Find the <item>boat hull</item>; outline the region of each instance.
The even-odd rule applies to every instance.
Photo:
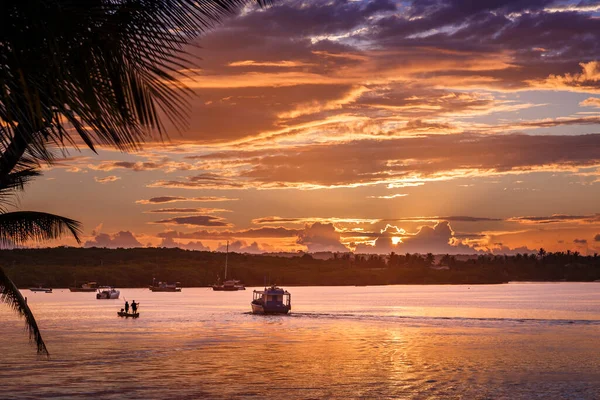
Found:
[[[85,288],[69,287],[69,290],[72,292],[95,292],[98,290],[95,288]]]
[[[117,312],[118,316],[121,317],[130,318],[128,317],[134,318],[138,318],[139,316],[139,312],[134,313],[130,313],[122,312],[118,311],[120,312]]]
[[[217,285],[216,285],[212,287],[213,291],[234,291],[245,290],[245,288],[238,287],[234,286],[232,287]]]
[[[181,292],[181,288],[164,288],[150,287],[149,289],[153,292]]]
[[[253,314],[271,315],[278,314],[288,314],[291,309],[291,306],[266,306],[252,302],[251,305]]]
[[[52,289],[50,288],[29,288],[29,290],[33,292],[37,292],[52,293]]]
[[[117,291],[116,293],[97,293],[96,298],[99,299],[119,299],[120,292]]]

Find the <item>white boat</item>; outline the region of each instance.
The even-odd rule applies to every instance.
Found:
[[[97,299],[118,299],[120,295],[120,291],[115,289],[111,287],[99,287],[96,296]]]
[[[33,287],[28,289],[33,292],[37,292],[52,293],[52,288],[46,288],[40,286],[40,287],[35,288]]]
[[[253,295],[253,300],[251,304],[253,314],[287,314],[291,309],[291,294],[285,290],[274,285],[261,291],[254,290]]]
[[[221,284],[217,282],[217,283],[211,287],[215,291],[233,291],[246,290],[244,284],[239,280],[232,279],[227,281],[227,271],[228,263],[227,265],[228,255],[228,240],[227,242],[227,248],[226,252],[225,263],[224,282]]]

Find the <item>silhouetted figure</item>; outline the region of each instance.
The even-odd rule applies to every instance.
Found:
[[[129,309],[129,304],[127,300],[125,303],[125,312],[128,313]],[[132,307],[133,309],[133,305],[132,303]]]
[[[135,314],[137,312],[137,308],[138,304],[137,302],[136,304],[134,299],[131,304],[132,312],[133,313]]]

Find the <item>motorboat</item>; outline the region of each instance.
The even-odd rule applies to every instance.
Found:
[[[269,288],[265,287],[264,290],[253,290],[253,300],[251,304],[253,314],[287,314],[291,309],[291,294],[287,291],[274,285]]]
[[[29,288],[30,291],[35,292],[52,293],[52,288],[45,288],[41,286],[37,287],[33,287]]]
[[[98,289],[98,285],[97,282],[87,282],[78,286],[76,285],[73,287],[69,287],[70,292],[94,292]]]
[[[120,295],[120,291],[108,286],[102,286],[104,287],[99,287],[97,290],[96,298],[99,299],[118,299]]]
[[[160,282],[156,282],[153,278],[153,283],[149,288],[151,291],[156,292],[181,292],[181,283],[179,282],[174,283]]]
[[[223,283],[217,283],[211,287],[215,291],[233,291],[246,290],[244,284],[239,280],[227,280],[227,272],[228,262],[227,264],[228,256],[228,241],[227,243],[227,247],[226,251],[225,264],[224,279]]]

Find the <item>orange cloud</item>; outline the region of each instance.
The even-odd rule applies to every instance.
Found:
[[[110,176],[104,177],[102,178],[98,177],[94,177],[94,179],[96,182],[104,184],[104,183],[108,183],[116,181],[122,178],[112,175]]]

